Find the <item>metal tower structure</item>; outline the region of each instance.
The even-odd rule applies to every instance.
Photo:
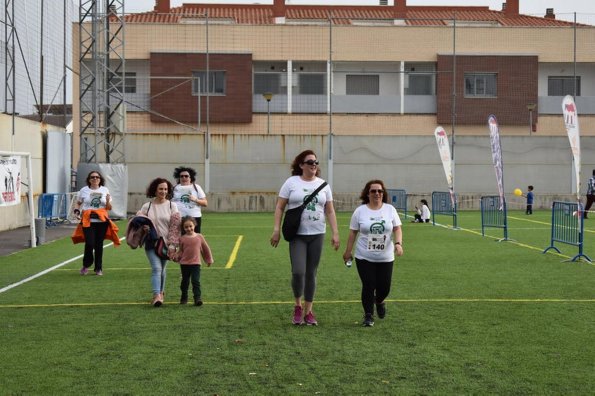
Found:
[[[124,138],[126,112],[124,103],[125,85],[124,26],[124,0],[80,0],[79,13],[79,56],[80,74],[79,79],[80,163],[125,163]]]
[[[5,54],[5,86],[4,109],[5,113],[14,115],[15,111],[15,90],[16,85],[15,74],[15,26],[14,17],[15,13],[14,6],[14,0],[4,0],[5,12],[5,21],[4,25],[5,35],[5,46],[4,50]],[[13,107],[9,111],[9,104]]]

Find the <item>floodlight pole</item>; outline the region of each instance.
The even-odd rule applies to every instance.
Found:
[[[266,92],[264,93],[263,94],[263,98],[266,100],[267,104],[267,134],[270,134],[270,103],[274,95],[270,92]]]

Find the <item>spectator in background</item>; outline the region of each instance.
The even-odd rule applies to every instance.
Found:
[[[533,213],[532,209],[534,198],[533,189],[535,188],[531,185],[530,184],[527,188],[528,191],[526,195],[526,215],[532,215]]]
[[[592,175],[589,179],[587,185],[587,190],[586,197],[587,199],[586,204],[584,210],[584,214],[583,218],[588,220],[588,213],[591,207],[595,200],[595,169],[593,169],[592,174]]]
[[[429,223],[431,217],[431,213],[426,199],[421,199],[420,204],[421,204],[421,208],[415,207],[417,213],[414,216],[414,221],[412,222],[421,223]]]

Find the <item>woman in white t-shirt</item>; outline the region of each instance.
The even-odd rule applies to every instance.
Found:
[[[311,200],[302,213],[300,225],[296,237],[289,242],[289,248],[292,273],[291,283],[295,301],[292,323],[296,325],[317,325],[317,321],[312,309],[316,285],[316,275],[322,251],[327,220],[332,230],[331,244],[336,251],[339,247],[340,241],[331,189],[327,185]],[[295,157],[291,166],[292,174],[281,187],[277,201],[274,218],[274,228],[270,241],[272,247],[277,247],[280,239],[281,220],[286,206],[290,209],[300,206],[308,196],[314,192],[325,181],[318,177],[320,173],[319,162],[313,150],[306,150]]]
[[[94,271],[96,275],[103,276],[102,256],[103,258],[103,242],[105,238],[109,224],[107,217],[107,211],[111,210],[111,197],[108,189],[105,185],[105,180],[99,171],[91,171],[88,175],[86,179],[87,186],[83,187],[78,193],[74,206],[73,212],[78,219],[88,216],[85,223],[90,225],[87,227],[83,227],[83,231],[85,242],[83,265],[80,271],[80,275],[86,275],[90,267],[94,264]]]
[[[421,223],[429,223],[431,218],[431,212],[429,208],[427,200],[423,199],[421,199],[420,204],[421,204],[421,208],[415,207],[416,211],[416,213],[414,216],[414,221],[412,222]]]
[[[342,258],[347,262],[353,258],[352,252],[354,244],[358,235],[355,251],[355,261],[362,284],[361,298],[364,311],[363,325],[372,327],[374,323],[373,316],[375,304],[378,317],[382,319],[386,314],[386,305],[384,301],[390,292],[392,273],[395,255],[399,256],[403,255],[401,221],[395,208],[387,202],[386,188],[381,180],[372,180],[367,182],[360,196],[363,204],[354,210],[350,223],[350,230],[346,248]]]
[[[200,185],[196,184],[196,172],[193,168],[182,166],[175,168],[173,175],[178,183],[174,188],[172,201],[176,204],[182,217],[189,216],[193,217],[196,222],[195,233],[201,233],[202,207],[207,207],[208,204],[206,195]]]
[[[173,187],[171,183],[166,179],[159,177],[151,181],[146,191],[146,196],[152,200],[142,205],[141,209],[137,213],[137,215],[147,216],[151,221],[155,228],[157,238],[163,237],[168,247],[168,256],[173,257],[179,244],[180,230],[180,218],[178,207],[170,201],[172,195]],[[152,269],[151,282],[153,297],[151,303],[154,307],[158,307],[162,305],[164,301],[164,290],[166,279],[166,269],[167,259],[161,259],[154,250],[154,241],[149,242],[145,242],[145,252]]]

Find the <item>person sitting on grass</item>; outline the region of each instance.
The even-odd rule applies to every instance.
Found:
[[[415,219],[411,222],[420,223],[429,223],[431,215],[430,209],[429,209],[427,200],[425,199],[421,199],[420,204],[421,202],[421,209],[416,206],[415,207],[415,208],[417,212],[414,216]]]

